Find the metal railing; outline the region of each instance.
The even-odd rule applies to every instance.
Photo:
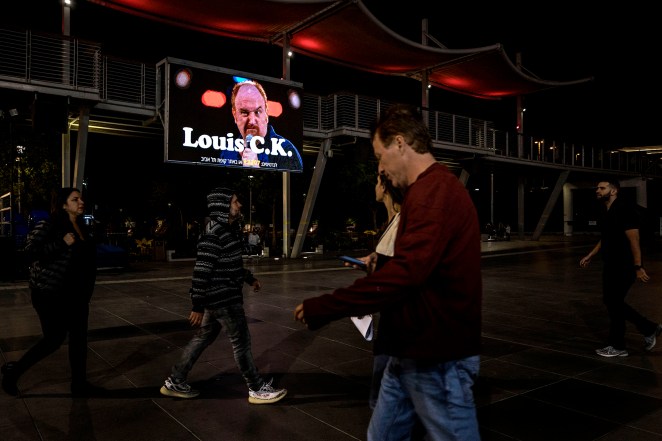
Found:
[[[522,147],[518,148],[517,137],[508,132],[496,129],[493,122],[478,119],[465,116],[430,110],[428,114],[428,123],[434,147],[448,151],[470,152],[483,156],[491,156],[498,160],[513,161],[549,167],[596,171],[602,170],[633,175],[662,176],[659,159],[644,152],[634,152],[614,151],[533,137],[534,136],[522,135]],[[303,105],[304,113],[304,135],[321,138],[339,135],[369,137],[370,126],[383,110],[394,103],[352,94],[335,94],[323,97],[304,93]]]
[[[104,55],[100,44],[64,36],[33,32],[28,30],[18,30],[2,27],[0,31],[0,87],[12,88],[91,100],[111,109],[115,106],[131,114],[133,109],[143,109],[142,113],[152,114],[156,108],[156,66]]]
[[[163,88],[163,84],[157,84],[157,66],[103,55],[100,44],[63,36],[0,27],[0,87],[19,89],[88,99],[98,103],[96,107],[125,113],[154,116],[157,110],[157,87]],[[435,147],[451,151],[469,152],[502,160],[522,162],[536,165],[583,170],[602,170],[659,177],[662,173],[658,157],[648,157],[644,152],[609,151],[542,139],[524,135],[519,148],[516,136],[495,128],[494,123],[469,117],[429,110],[428,121]],[[304,93],[303,106],[304,136],[318,138],[345,135],[368,137],[371,124],[383,109],[394,103],[360,95],[339,93],[323,97]]]
[[[0,237],[11,237],[13,236],[12,197],[11,193],[9,192],[0,196]]]

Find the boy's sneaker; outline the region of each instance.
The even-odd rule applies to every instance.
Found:
[[[186,382],[176,383],[172,381],[171,377],[168,377],[165,381],[165,385],[161,387],[160,392],[163,395],[172,397],[185,398],[193,398],[199,396],[199,391],[193,389]]]
[[[629,355],[628,354],[627,350],[622,349],[617,349],[612,346],[607,346],[607,347],[599,349],[596,350],[596,353],[601,356],[606,357],[626,357]]]
[[[644,341],[645,345],[644,348],[647,352],[651,350],[656,346],[657,338],[662,332],[662,325],[658,324],[658,325],[655,331],[652,335],[644,337]]]
[[[249,396],[248,401],[252,404],[269,404],[274,403],[279,401],[286,396],[288,390],[284,389],[276,389],[271,386],[273,379],[268,382],[264,383],[260,389],[256,391],[249,389]]]

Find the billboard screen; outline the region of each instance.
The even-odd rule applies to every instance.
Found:
[[[301,105],[302,99],[302,86],[297,83],[180,60],[167,59],[165,66],[165,162],[223,167],[244,168],[277,171],[303,172],[302,153],[303,122]]]

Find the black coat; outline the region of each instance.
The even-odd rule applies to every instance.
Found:
[[[93,291],[96,278],[96,244],[84,224],[79,224],[84,237],[79,237],[70,221],[60,221],[54,217],[38,223],[28,235],[25,250],[27,255],[31,262],[29,286],[34,290],[51,294],[58,293],[64,296],[74,295],[79,299],[89,303]],[[71,232],[75,235],[76,241],[72,246],[68,246],[62,237]]]

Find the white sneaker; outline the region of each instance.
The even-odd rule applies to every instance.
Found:
[[[601,356],[606,357],[626,357],[629,355],[628,354],[627,350],[622,349],[624,350],[617,349],[612,346],[608,346],[600,349],[596,349],[596,353]]]
[[[276,389],[271,386],[273,379],[268,382],[264,383],[260,389],[256,391],[249,389],[249,396],[248,401],[252,404],[269,404],[274,403],[279,401],[286,396],[288,390],[284,389]]]
[[[171,377],[168,377],[165,381],[165,385],[161,387],[160,392],[162,395],[181,398],[193,398],[199,396],[199,391],[192,389],[190,385],[185,382],[177,383],[172,381]]]
[[[645,345],[644,348],[647,352],[651,350],[656,346],[657,338],[662,332],[662,325],[658,325],[656,331],[651,335],[650,336],[646,336],[644,337],[644,341]]]

